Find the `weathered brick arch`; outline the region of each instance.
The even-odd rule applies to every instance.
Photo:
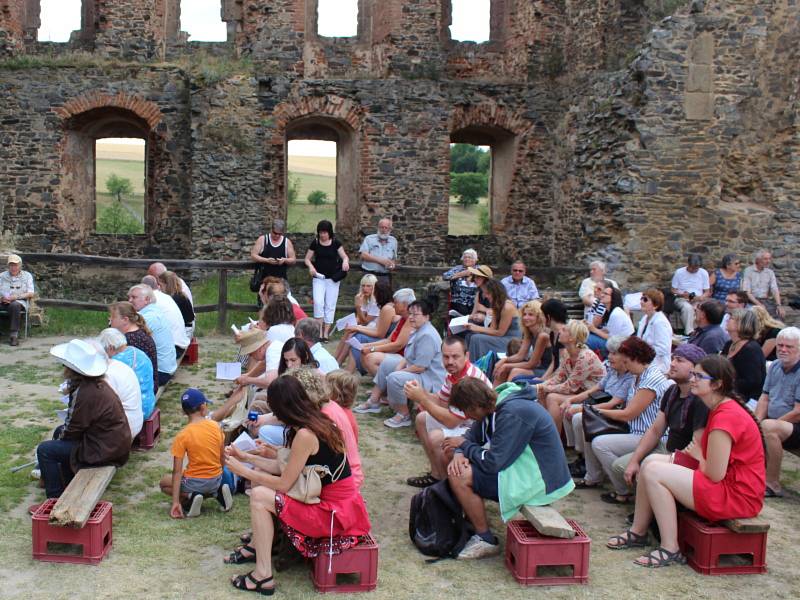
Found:
[[[450,129],[454,131],[470,127],[483,126],[495,127],[506,130],[515,135],[523,136],[535,125],[517,111],[510,111],[505,108],[494,103],[482,103],[474,105],[459,105],[453,110]]]
[[[114,94],[108,94],[97,90],[67,101],[63,106],[54,109],[56,113],[65,121],[88,111],[100,108],[111,108],[128,110],[146,122],[151,131],[155,130],[162,118],[161,110],[157,104],[134,95],[121,92]]]
[[[273,179],[279,182],[277,203],[284,215],[288,209],[285,196],[287,171],[287,144],[290,139],[328,139],[337,142],[337,176],[336,181],[337,231],[354,240],[360,227],[362,176],[369,167],[363,162],[367,152],[361,151],[365,140],[363,134],[364,112],[360,105],[348,99],[332,95],[292,99],[276,106],[272,114],[274,126],[273,134],[268,143],[273,146],[272,152],[284,159],[273,166]]]

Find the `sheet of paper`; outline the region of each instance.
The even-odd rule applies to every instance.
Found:
[[[216,366],[216,379],[221,380],[234,380],[241,375],[241,363],[237,362],[229,363],[218,362]]]
[[[351,313],[336,321],[336,331],[342,331],[348,326],[353,326],[357,325],[357,319],[355,313]]]
[[[452,334],[456,334],[461,332],[465,330],[466,326],[469,321],[469,316],[464,316],[451,319],[449,323],[449,328]]]
[[[358,351],[359,351],[363,348],[363,344],[357,339],[354,337],[350,337],[347,341],[348,344],[354,349]]]
[[[380,312],[380,307],[377,306],[377,304],[370,304],[367,309],[367,315],[376,317],[379,316]]]
[[[233,443],[236,447],[243,452],[248,452],[256,449],[255,441],[251,438],[249,434],[243,431]]]

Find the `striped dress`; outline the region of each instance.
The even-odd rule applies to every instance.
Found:
[[[638,377],[630,389],[626,400],[626,404],[630,402],[634,397],[637,391],[641,389],[648,389],[655,392],[655,397],[639,416],[630,421],[629,425],[631,434],[642,436],[656,419],[663,395],[673,382],[665,377],[657,365],[651,363]]]

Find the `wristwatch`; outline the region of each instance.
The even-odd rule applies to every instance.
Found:
[[[369,347],[370,353],[374,353],[375,351],[375,346],[371,346],[370,349]]]

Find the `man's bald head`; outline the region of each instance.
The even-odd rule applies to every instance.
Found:
[[[160,262],[155,262],[150,265],[148,269],[148,275],[155,277],[157,277],[167,270],[166,266]]]
[[[142,278],[141,283],[148,286],[154,290],[160,289],[159,283],[157,278],[151,275],[147,275]]]

